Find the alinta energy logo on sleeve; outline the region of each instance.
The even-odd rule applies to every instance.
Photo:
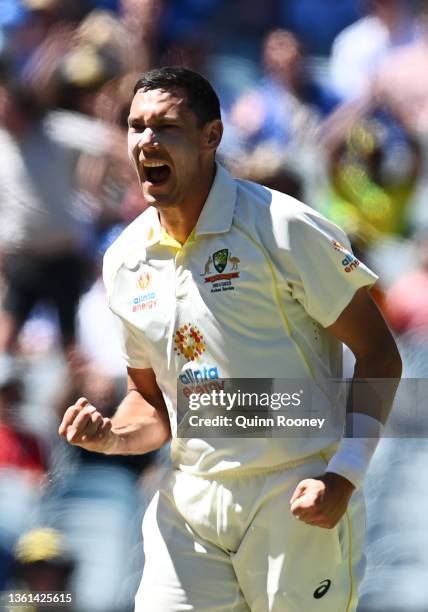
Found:
[[[230,249],[225,248],[217,251],[208,257],[204,267],[204,272],[200,275],[204,277],[205,283],[211,283],[211,293],[221,292],[236,289],[232,281],[240,276],[239,268],[240,260],[236,255],[232,255],[229,250]],[[217,273],[216,273],[211,269],[212,265]]]
[[[137,286],[140,291],[140,293],[132,298],[132,312],[144,311],[153,309],[157,304],[156,292],[151,290],[152,278],[152,274],[148,271],[143,271],[138,274],[137,281]]]
[[[335,240],[330,240],[335,250],[345,255],[344,259],[341,262],[345,272],[348,273],[352,272],[352,270],[356,268],[360,265],[360,261],[356,258],[353,255],[350,251],[345,248],[345,247]]]

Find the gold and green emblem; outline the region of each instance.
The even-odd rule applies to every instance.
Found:
[[[222,273],[226,267],[228,259],[229,251],[229,250],[225,248],[215,252],[213,255],[213,262],[214,266],[218,273]]]

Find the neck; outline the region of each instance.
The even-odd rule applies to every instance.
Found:
[[[191,199],[182,203],[178,206],[172,206],[158,209],[160,218],[161,224],[168,234],[178,242],[184,244],[195,227],[211,188],[214,180],[216,169],[214,162],[207,172],[203,173],[205,178],[203,179],[197,193],[193,193]]]

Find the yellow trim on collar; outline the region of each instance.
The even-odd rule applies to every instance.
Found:
[[[167,233],[165,229],[162,226],[161,231],[161,236],[159,242],[160,245],[173,247],[178,249],[182,249],[182,245]]]
[[[167,233],[167,231],[161,226],[161,236],[159,242],[160,245],[165,246],[169,246],[178,249],[182,249],[183,245],[182,245]],[[187,239],[185,244],[188,244],[194,241],[195,237],[195,230],[194,228]]]

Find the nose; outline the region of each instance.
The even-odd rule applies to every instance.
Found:
[[[154,131],[154,130],[147,126],[141,134],[139,140],[139,145],[140,147],[149,146],[154,146],[158,144],[157,139],[157,137]]]

